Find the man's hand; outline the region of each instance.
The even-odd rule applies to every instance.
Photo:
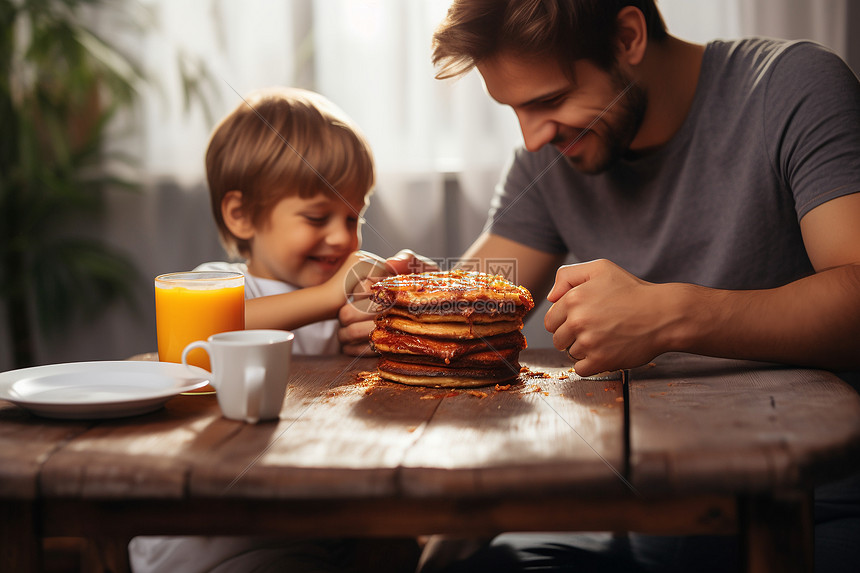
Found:
[[[374,320],[378,314],[377,310],[370,305],[369,297],[363,295],[370,293],[370,285],[381,277],[378,273],[374,273],[369,279],[359,282],[355,289],[362,292],[362,296],[346,303],[339,311],[338,316],[341,326],[338,332],[338,336],[343,352],[350,355],[363,356],[373,354],[369,344],[369,336],[374,327]],[[410,250],[402,250],[395,255],[385,260],[384,263],[390,275],[414,273],[439,270],[437,266],[433,261]]]
[[[641,366],[666,350],[666,335],[672,323],[672,285],[656,285],[639,279],[607,260],[598,260],[590,262],[563,266],[558,269],[555,282],[547,298],[554,303],[546,315],[544,323],[547,330],[553,333],[553,345],[560,350],[566,350],[575,361],[575,371],[583,377],[604,371]]]

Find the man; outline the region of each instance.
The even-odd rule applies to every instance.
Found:
[[[559,268],[545,323],[558,349],[568,349],[580,374],[639,366],[664,351],[679,350],[717,356],[767,360],[833,369],[856,369],[860,363],[860,152],[857,79],[839,59],[813,44],[757,41],[695,45],[668,36],[654,2],[569,0],[560,2],[475,0],[455,3],[435,37],[434,63],[441,65],[440,78],[452,77],[477,66],[491,97],[515,109],[527,148],[518,151],[495,196],[487,230],[463,256],[470,259],[517,258],[517,281],[540,296],[567,255],[590,262]],[[341,333],[343,341],[364,340],[368,323]]]
[[[435,36],[434,62],[441,67],[438,77],[451,77],[477,66],[490,96],[516,111],[527,150],[519,150],[497,190],[487,230],[468,251],[465,258],[517,258],[518,281],[538,293],[566,255],[588,262],[559,268],[548,298],[554,303],[543,321],[558,349],[566,349],[580,375],[638,366],[667,351],[685,351],[717,356],[764,360],[834,369],[856,369],[860,364],[860,88],[855,77],[835,56],[812,44],[755,41],[693,45],[668,36],[653,1],[486,2],[456,1]],[[689,567],[684,559],[666,560],[657,544],[676,554],[690,544],[633,538],[637,560],[656,569]],[[834,570],[835,547],[851,533],[833,532],[819,508],[818,566]],[[701,553],[693,557],[697,570],[705,566]]]
[[[860,366],[860,91],[855,76],[834,56],[811,44],[755,41],[694,46],[667,35],[653,1],[456,2],[436,34],[434,58],[443,79],[477,66],[491,97],[516,111],[527,148],[518,152],[495,196],[488,229],[465,254],[466,258],[516,257],[519,282],[539,293],[567,254],[589,262],[560,268],[548,298],[555,303],[544,320],[557,348],[568,349],[580,374],[638,366],[668,350],[841,369]]]
[[[653,0],[456,0],[434,36],[434,59],[440,79],[456,77],[476,67],[491,98],[514,109],[524,135],[525,149],[517,150],[496,191],[486,230],[463,256],[469,259],[517,259],[517,281],[554,303],[543,320],[556,348],[568,352],[579,375],[643,365],[663,352],[676,351],[853,371],[860,369],[860,92],[857,78],[837,56],[814,44],[756,39],[695,45],[669,35]],[[843,535],[857,535],[857,512],[840,515],[836,537],[824,538],[820,504],[815,554],[823,571]],[[355,341],[371,326],[354,323],[340,331],[343,342]],[[835,492],[839,507],[857,502],[856,485]],[[583,262],[559,268],[567,256]],[[347,323],[354,320],[347,311],[340,316]]]

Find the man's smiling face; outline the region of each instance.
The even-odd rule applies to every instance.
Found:
[[[607,73],[584,59],[574,63],[575,83],[552,58],[524,57],[503,53],[477,65],[489,95],[498,102],[510,106],[518,116],[526,147],[530,151],[536,151],[548,143],[554,145],[572,166],[584,173],[600,173],[608,168],[630,148],[644,118],[647,102],[645,91],[628,79],[617,66]]]

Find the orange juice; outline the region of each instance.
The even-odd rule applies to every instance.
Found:
[[[158,352],[160,361],[181,363],[182,352],[189,343],[199,340],[205,341],[211,334],[244,329],[244,277],[240,273],[200,271],[162,275],[155,279],[155,297]],[[189,353],[188,362],[211,371],[209,359],[205,351],[196,349]],[[210,386],[200,390],[212,391]]]

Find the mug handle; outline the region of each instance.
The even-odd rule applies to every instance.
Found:
[[[255,423],[259,422],[264,382],[266,373],[265,367],[261,366],[248,366],[245,370],[245,386],[246,391],[245,418],[248,423]]]
[[[183,350],[181,357],[182,364],[186,366],[190,366],[187,361],[187,357],[190,351],[199,348],[205,351],[209,356],[211,363],[212,357],[211,347],[207,341],[195,341],[188,344]],[[210,379],[210,383],[215,387],[215,378],[213,375]]]

